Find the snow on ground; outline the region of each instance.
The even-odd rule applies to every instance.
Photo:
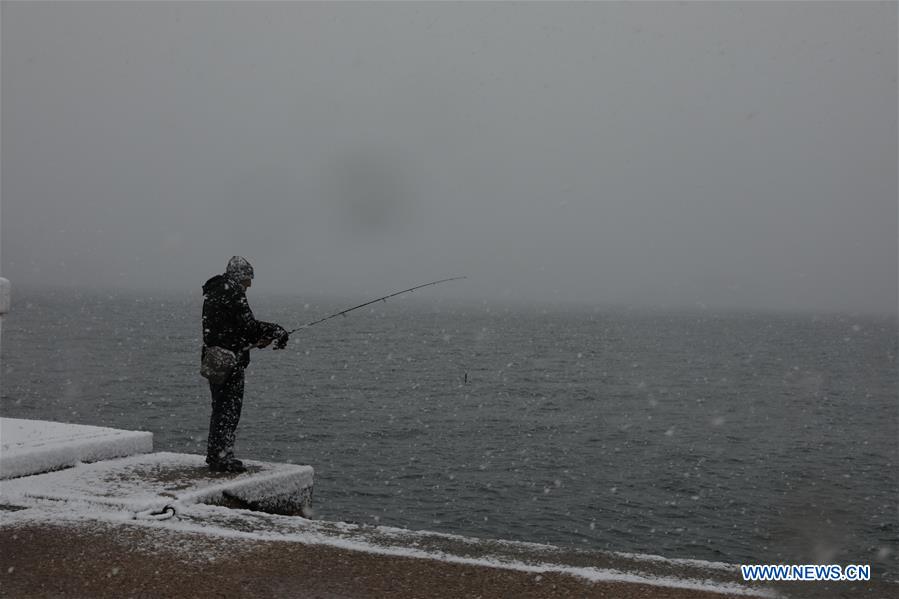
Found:
[[[152,451],[153,436],[150,432],[130,431],[101,427],[9,418],[0,418],[0,480],[70,467],[80,462],[91,462]]]

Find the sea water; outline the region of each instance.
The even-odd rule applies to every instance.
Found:
[[[709,311],[641,311],[624,309],[453,304],[414,296],[374,305],[298,332],[284,351],[253,350],[236,450],[242,458],[311,464],[315,469],[316,518],[547,543],[591,550],[609,550],[738,563],[871,563],[877,576],[898,578],[899,410],[897,403],[897,323],[895,318],[842,314],[733,313]],[[199,375],[201,295],[23,290],[17,293],[2,337],[2,415],[152,431],[156,450],[204,453],[210,406],[208,386]],[[249,298],[257,317],[293,328],[357,303],[298,297],[261,296],[252,290]]]

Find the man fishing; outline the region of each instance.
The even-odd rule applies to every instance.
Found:
[[[202,351],[204,374],[209,380],[212,399],[212,410],[208,437],[206,463],[211,471],[238,473],[247,471],[242,462],[234,456],[236,432],[241,413],[244,389],[244,372],[250,360],[249,351],[251,347],[263,348],[275,341],[275,349],[284,349],[290,334],[280,325],[256,320],[247,302],[246,289],[251,286],[254,272],[249,262],[241,256],[234,256],[229,260],[225,273],[211,278],[203,286],[204,301],[202,316],[204,345]],[[211,376],[206,370],[207,359],[214,355],[228,358],[217,365],[218,371]]]

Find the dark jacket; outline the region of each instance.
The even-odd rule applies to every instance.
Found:
[[[238,353],[240,366],[245,368],[249,362],[249,348],[263,340],[277,337],[282,330],[278,325],[256,320],[248,304],[245,292],[240,283],[224,274],[212,277],[203,286],[204,301],[202,317],[204,352],[206,347],[218,346]]]

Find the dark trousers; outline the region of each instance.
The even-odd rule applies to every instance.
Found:
[[[234,458],[234,446],[236,438],[236,431],[241,413],[244,389],[244,369],[238,366],[223,385],[215,385],[210,382],[210,387],[212,398],[212,408],[207,447],[206,463],[226,462]]]

